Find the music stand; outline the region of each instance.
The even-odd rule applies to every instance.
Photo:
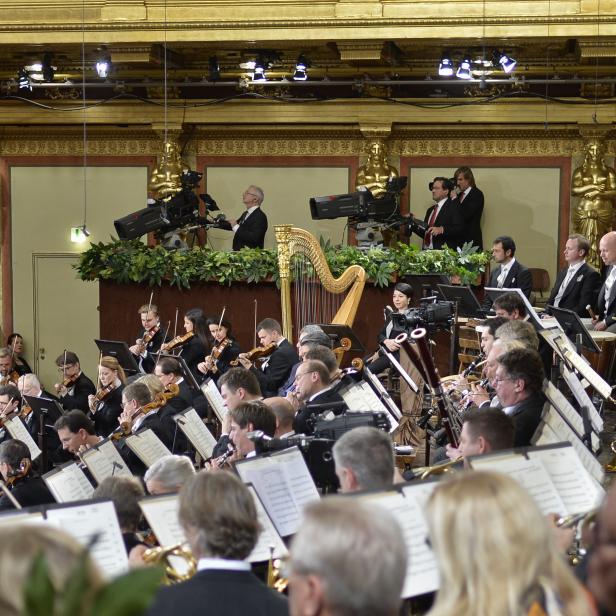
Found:
[[[110,356],[116,358],[118,362],[125,372],[136,373],[140,371],[135,359],[134,355],[130,351],[125,341],[118,341],[95,339],[95,342],[102,356]]]
[[[505,293],[517,293],[524,303],[527,315],[537,330],[550,329],[553,325],[548,324],[540,318],[520,288],[513,288],[505,289],[485,287],[485,291],[493,302],[499,297]]]
[[[566,335],[576,344],[579,338],[583,347],[589,351],[595,353],[600,353],[601,350],[594,340],[576,312],[566,309],[558,308],[550,304],[549,308],[552,314],[561,326]]]
[[[327,334],[334,344],[334,346],[341,346],[341,340],[346,339],[350,340],[351,344],[349,351],[365,354],[365,348],[353,331],[352,328],[346,325],[332,324],[319,324],[323,331]]]
[[[55,422],[66,413],[58,402],[52,399],[23,395],[26,404],[31,408],[39,427],[38,431],[39,447],[41,451],[41,469],[45,472],[48,468],[47,428],[53,429]]]
[[[182,375],[191,389],[195,391],[201,391],[200,387],[194,375],[187,365],[184,358],[180,356],[176,356],[169,354],[161,354],[159,360],[158,358],[157,363],[163,358],[170,358],[178,361],[181,369]]]
[[[458,307],[458,316],[476,318],[485,318],[485,313],[472,290],[470,286],[437,284],[438,289],[446,300],[456,303]]]

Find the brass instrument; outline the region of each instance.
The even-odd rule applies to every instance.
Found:
[[[168,585],[186,581],[192,577],[197,571],[197,562],[189,546],[184,543],[180,543],[167,547],[156,547],[145,550],[142,557],[145,563],[150,564],[161,564],[165,560],[164,583]],[[177,557],[185,560],[187,567],[187,571],[183,573],[178,572],[169,561],[169,557]]]
[[[605,464],[604,468],[607,473],[612,473],[616,472],[616,440],[613,440],[610,445],[610,448],[614,454],[614,455],[609,463]]]
[[[459,464],[463,461],[463,456],[460,456],[455,459],[447,462],[430,466],[418,467],[412,470],[414,473],[421,481],[434,475],[441,475],[455,472],[455,466]]]
[[[568,551],[569,563],[573,566],[577,566],[585,557],[592,543],[591,536],[592,538],[591,527],[595,522],[599,508],[595,508],[587,512],[568,515],[558,518],[555,522],[557,528],[576,528],[576,532],[571,546]]]
[[[275,590],[280,593],[283,593],[287,588],[289,582],[288,578],[283,575],[282,570],[282,559],[274,559],[274,546],[270,545],[269,547],[270,551],[270,556],[268,561],[267,580],[267,586]]]

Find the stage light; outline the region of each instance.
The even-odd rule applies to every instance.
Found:
[[[78,227],[71,227],[70,241],[73,243],[78,243],[80,244],[86,242],[88,237],[90,236],[90,233],[85,224]]]
[[[253,81],[266,81],[267,79],[265,73],[265,63],[260,55],[255,62],[253,77]]]
[[[452,76],[454,72],[453,62],[449,56],[448,52],[445,52],[442,57],[439,66],[438,72],[439,76]]]
[[[18,75],[18,89],[27,89],[32,90],[32,86],[28,72],[24,68],[20,68]]]
[[[292,79],[296,81],[303,81],[307,80],[307,70],[309,63],[304,55],[299,55],[296,64],[294,73]]]
[[[95,68],[96,66],[96,71],[99,78],[104,79],[108,77],[111,65],[111,63],[108,57],[101,57],[96,63]]]
[[[469,56],[465,56],[460,65],[456,73],[456,77],[460,79],[468,80],[472,78],[471,69],[471,61]]]
[[[504,72],[508,74],[512,72],[515,68],[517,64],[517,61],[509,56],[504,52],[500,53],[496,50],[495,54],[498,58],[498,63],[502,68]]]

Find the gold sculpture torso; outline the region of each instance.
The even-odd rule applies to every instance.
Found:
[[[374,141],[369,148],[368,158],[365,165],[361,166],[358,171],[356,181],[356,189],[364,187],[371,191],[372,195],[377,198],[383,196],[386,191],[386,184],[388,179],[398,176],[398,172],[394,167],[389,165],[387,161],[387,151],[385,145],[379,141]]]
[[[182,187],[181,179],[183,171],[188,171],[189,169],[183,162],[181,158],[178,143],[168,141],[165,142],[162,157],[160,163],[153,171],[149,183],[149,190],[153,192],[156,198],[163,199],[169,198],[181,191]]]
[[[606,233],[612,230],[613,208],[613,203],[616,196],[616,171],[606,165],[603,159],[604,150],[602,144],[597,141],[592,141],[587,144],[584,163],[574,171],[572,179],[572,196],[580,196],[580,201],[573,213],[573,223],[574,231],[583,235],[589,240],[591,247],[587,260],[592,266],[600,270],[602,262],[599,256],[598,247],[600,238]]]

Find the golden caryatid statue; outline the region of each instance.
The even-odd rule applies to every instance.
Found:
[[[604,146],[599,140],[591,140],[586,143],[585,150],[585,158],[583,164],[574,170],[572,180],[572,195],[580,197],[579,205],[574,209],[572,220],[574,231],[583,235],[589,240],[591,247],[587,260],[595,269],[600,269],[602,264],[598,250],[599,240],[606,233],[612,230],[612,223],[614,211],[613,204],[616,194],[616,171],[612,168],[607,166],[604,160]]]
[[[377,198],[383,196],[386,191],[387,179],[398,176],[398,171],[387,163],[387,150],[385,144],[378,140],[371,143],[368,150],[368,158],[365,164],[358,169],[356,181],[356,189],[364,187],[371,191],[372,195]]]
[[[181,191],[182,187],[181,177],[184,171],[190,170],[182,161],[178,144],[173,141],[165,141],[162,156],[160,163],[153,171],[150,179],[148,189],[154,193],[155,198],[165,199],[174,195]]]

